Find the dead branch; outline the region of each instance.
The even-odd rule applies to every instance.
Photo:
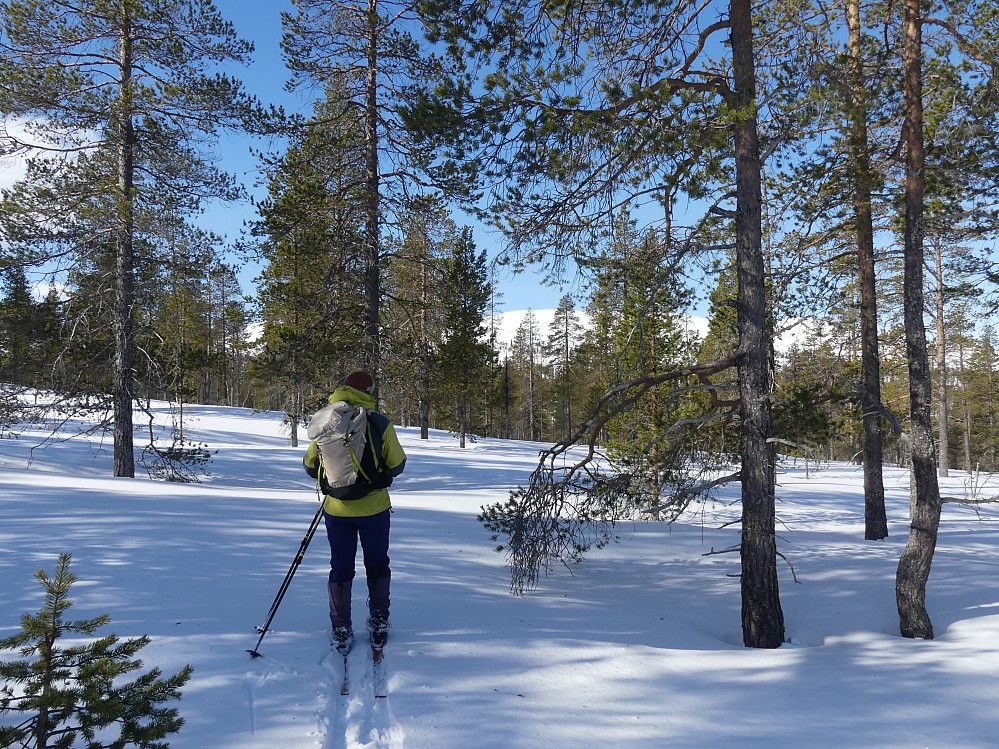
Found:
[[[814,448],[784,439],[775,437],[770,437],[765,441],[772,444],[780,444],[805,451],[811,453],[815,452]]]
[[[882,413],[889,422],[893,430],[907,449],[911,448],[911,441],[907,433],[904,432],[899,421],[878,398],[876,398],[866,389],[861,381],[857,381],[857,388],[865,402],[865,411],[868,405],[872,406]]]
[[[966,497],[944,496],[940,497],[942,503],[951,503],[974,506],[982,505],[986,504],[999,503],[999,496],[995,496],[981,499],[970,499]]]
[[[579,443],[588,435],[587,445],[588,449],[587,455],[570,470],[570,474],[592,461],[596,451],[596,442],[600,432],[609,421],[642,399],[649,390],[661,384],[686,377],[713,374],[735,366],[736,358],[734,354],[730,354],[724,359],[692,365],[665,373],[637,378],[620,384],[606,392],[598,402],[591,416],[570,439],[557,444],[547,452],[552,459]],[[604,409],[614,398],[630,392],[622,401],[602,415]]]
[[[793,566],[784,554],[777,550],[776,555],[779,556],[787,564],[791,572],[794,583],[800,584],[800,580],[797,578],[796,573]]]
[[[708,556],[719,555],[737,552],[741,550],[741,546],[735,546],[720,550],[716,550],[712,547],[711,551],[702,553],[702,556]]]
[[[707,492],[713,489],[731,482],[741,480],[741,471],[687,487],[678,487],[671,497],[669,501],[654,508],[643,510],[644,514],[653,514],[675,506],[683,499],[687,497],[693,497]]]

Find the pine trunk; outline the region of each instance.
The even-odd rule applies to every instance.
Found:
[[[855,189],[854,206],[856,225],[861,327],[861,365],[863,421],[863,457],[865,500],[865,540],[876,540],[888,538],[883,479],[883,446],[882,419],[879,406],[881,399],[874,238],[871,196],[871,171],[868,138],[866,93],[863,69],[860,4],[859,0],[848,0],[847,9],[850,49],[850,80],[851,100],[849,105]]]
[[[113,475],[117,477],[134,477],[133,417],[132,413],[134,332],[132,315],[135,299],[134,291],[133,208],[133,158],[134,130],[131,113],[132,41],[127,12],[123,17],[119,50],[120,100],[121,107],[118,123],[118,185],[119,191],[115,232],[115,301],[113,312],[114,353],[112,383],[112,393],[114,420],[113,451]]]
[[[767,347],[764,260],[762,250],[761,167],[755,109],[755,68],[750,0],[730,0],[730,10],[735,90],[733,100],[737,113],[734,134],[737,197],[736,242],[738,277],[738,319],[739,341],[738,375],[741,395],[742,515],[741,562],[742,620],[744,644],[749,647],[777,648],[784,642],[784,622],[780,603],[776,563],[774,447],[768,440],[772,435],[772,424]]]
[[[429,396],[423,395],[419,402],[419,416],[420,438],[424,440],[429,440],[430,414],[430,403]]]
[[[946,351],[945,308],[942,252],[942,242],[938,240],[935,244],[935,257],[936,283],[935,300],[937,344],[938,415],[938,472],[941,477],[949,477],[949,435],[948,378]]]
[[[964,456],[965,471],[970,477],[973,471],[972,456],[972,443],[970,409],[970,402],[968,396],[968,383],[963,348],[963,344],[959,344],[959,362],[961,377],[961,395],[963,414],[962,422],[963,426]]]
[[[367,81],[365,116],[366,182],[365,233],[364,328],[364,368],[375,377],[376,397],[380,359],[380,316],[379,310],[380,296],[379,239],[380,183],[378,150],[377,81],[378,56],[377,51],[378,17],[377,0],[369,0],[367,14],[368,30]]]
[[[923,143],[921,74],[921,25],[919,0],[906,0],[904,65],[905,83],[905,106],[904,135],[907,152],[904,257],[904,318],[909,376],[910,381],[912,518],[908,541],[899,562],[896,579],[896,594],[901,634],[906,637],[932,639],[933,630],[925,605],[926,588],[936,543],[941,507],[932,436],[931,403],[932,388],[923,317],[923,199],[925,185]]]

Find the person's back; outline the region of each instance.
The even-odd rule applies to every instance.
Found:
[[[331,495],[329,485],[324,492],[324,518],[331,549],[331,568],[328,585],[333,645],[342,651],[349,649],[353,634],[351,615],[351,593],[358,539],[362,547],[368,593],[369,616],[368,627],[373,645],[383,645],[387,637],[389,616],[391,571],[388,557],[391,504],[388,486],[405,469],[406,457],[390,420],[375,410],[373,378],[366,372],[354,372],[328,397],[331,404],[340,401],[364,407],[367,412],[367,450],[371,450],[375,475],[358,476],[354,498],[342,498]],[[311,440],[303,460],[306,471],[324,489],[323,466],[318,444]]]

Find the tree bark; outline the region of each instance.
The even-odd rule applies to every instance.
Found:
[[[944,283],[942,255],[942,241],[938,238],[934,245],[935,271],[936,278],[935,303],[937,343],[938,409],[938,472],[941,477],[949,477],[949,435],[948,374],[946,356],[946,345]]]
[[[739,339],[738,372],[740,386],[742,517],[741,561],[742,620],[744,644],[749,647],[777,648],[784,642],[784,621],[780,603],[776,561],[775,506],[775,457],[773,444],[768,441],[772,434],[770,379],[767,356],[766,299],[762,242],[762,219],[761,166],[756,118],[755,64],[750,0],[730,0],[731,35],[735,89],[732,101],[736,110],[734,133],[737,202],[736,219],[736,245],[738,284],[738,321]]]
[[[905,115],[903,127],[906,149],[906,180],[903,296],[907,357],[910,383],[912,519],[908,541],[899,562],[896,579],[896,594],[901,633],[904,637],[933,639],[933,628],[925,607],[926,588],[936,544],[941,508],[932,434],[931,405],[932,389],[923,316],[923,201],[925,184],[923,142],[921,67],[921,25],[919,0],[906,0],[904,62],[905,88]]]
[[[376,400],[380,363],[380,259],[379,255],[380,239],[380,182],[378,149],[377,78],[378,50],[378,15],[377,0],[368,0],[367,20],[368,24],[367,81],[365,117],[366,180],[365,235],[364,323],[364,367],[375,378]]]
[[[963,429],[964,457],[965,471],[970,477],[973,471],[972,456],[972,443],[970,409],[970,402],[968,396],[969,391],[965,363],[963,343],[959,343],[959,362],[961,377],[961,395],[963,415],[962,421]]]
[[[133,310],[135,301],[134,286],[134,254],[133,243],[134,227],[133,204],[134,160],[133,152],[134,138],[131,94],[133,54],[130,22],[127,12],[123,12],[119,49],[120,109],[118,116],[118,184],[119,192],[114,240],[116,257],[115,272],[115,301],[113,311],[114,354],[113,358],[112,395],[114,419],[113,450],[113,476],[118,477],[134,477],[134,456],[132,404],[134,387],[132,374],[134,347]]]
[[[850,47],[850,93],[851,146],[855,184],[854,208],[856,225],[861,327],[861,376],[864,392],[862,396],[864,442],[863,455],[865,502],[865,540],[877,540],[889,537],[884,499],[882,418],[878,405],[881,400],[874,239],[871,194],[871,171],[868,138],[866,93],[862,57],[860,0],[848,0],[846,12]]]

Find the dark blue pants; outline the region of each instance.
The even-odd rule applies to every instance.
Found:
[[[328,585],[331,619],[333,627],[350,625],[350,610],[351,584],[355,574],[355,562],[358,540],[361,545],[369,595],[368,600],[370,611],[387,618],[389,606],[389,592],[391,573],[388,554],[391,511],[387,510],[374,516],[360,517],[341,517],[323,513],[331,550],[331,568]]]

